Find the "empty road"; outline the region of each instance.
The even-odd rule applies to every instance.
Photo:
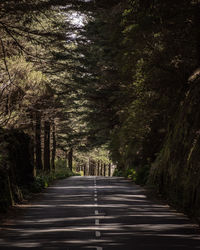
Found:
[[[72,250],[76,249],[119,250],[187,250],[200,249],[200,235],[198,227],[192,224],[190,220],[183,215],[178,213],[166,205],[159,204],[146,198],[143,190],[138,186],[122,178],[96,177],[71,177],[64,180],[60,180],[54,185],[46,189],[44,193],[38,198],[28,204],[20,206],[20,212],[13,218],[9,220],[1,226],[0,235],[0,249],[59,249]]]

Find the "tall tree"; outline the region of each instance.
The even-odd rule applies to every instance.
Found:
[[[42,157],[41,139],[41,115],[39,111],[36,111],[35,116],[35,146],[36,162],[36,169],[40,171],[43,170]]]
[[[44,169],[46,172],[50,172],[51,169],[50,164],[50,123],[47,119],[45,122],[44,120],[44,144],[43,157],[44,165]]]

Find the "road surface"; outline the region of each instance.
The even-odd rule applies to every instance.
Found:
[[[184,215],[178,213],[167,206],[148,200],[140,187],[122,178],[96,177],[71,177],[67,179],[58,181],[56,184],[46,189],[44,193],[37,199],[26,205],[20,206],[20,213],[14,218],[1,226],[0,235],[0,249],[51,249],[75,250],[82,249],[111,250],[187,250],[200,249],[200,234],[197,226],[193,225]]]

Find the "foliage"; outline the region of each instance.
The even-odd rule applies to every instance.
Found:
[[[56,171],[58,169],[66,169],[67,167],[67,160],[61,158],[57,158],[55,162]]]
[[[177,112],[170,128],[164,142],[163,147],[154,163],[150,172],[149,184],[154,185],[158,191],[167,197],[174,204],[191,215],[198,217],[200,213],[199,206],[200,202],[199,189],[200,174],[199,176],[199,122],[200,118],[198,110],[199,102],[199,78],[195,78],[190,83],[190,87],[186,95]]]
[[[188,112],[193,112],[186,109],[179,118],[180,108],[188,95],[188,89],[192,89],[188,83],[188,79],[192,72],[199,66],[200,38],[198,28],[200,24],[199,17],[199,2],[187,0],[181,1],[153,1],[132,0],[128,1],[112,1],[109,10],[107,3],[101,1],[101,9],[92,10],[87,24],[84,29],[76,51],[83,56],[79,59],[85,71],[73,77],[82,92],[82,97],[85,102],[85,120],[88,127],[87,134],[89,145],[101,145],[107,143],[112,161],[118,166],[115,175],[131,176],[138,183],[145,184],[149,177],[150,168],[155,169],[154,176],[154,184],[159,186],[160,191],[171,195],[168,189],[170,185],[178,187],[171,189],[174,197],[182,192],[180,187],[184,188],[184,194],[189,198],[188,189],[194,195],[191,207],[198,203],[197,188],[191,185],[192,181],[185,175],[180,182],[177,178],[182,170],[181,165],[185,156],[186,148],[176,145],[188,144],[184,140],[189,140],[188,145],[190,153],[188,159],[192,156],[197,144],[186,135],[190,133],[188,128],[193,128],[194,123],[188,121]],[[176,198],[183,201],[183,197]],[[190,203],[187,197],[187,204]]]
[[[62,142],[59,136],[63,133],[70,134],[72,125],[68,120],[72,107],[68,106],[71,92],[69,85],[70,73],[65,71],[70,67],[71,53],[73,49],[71,27],[67,20],[65,10],[58,2],[53,4],[52,1],[34,1],[30,0],[24,1],[7,1],[5,0],[0,2],[0,33],[1,37],[0,42],[0,80],[1,84],[0,93],[1,100],[0,105],[0,126],[9,130],[3,131],[1,136],[0,155],[0,177],[1,195],[2,199],[1,204],[2,208],[5,204],[5,208],[23,199],[23,195],[30,192],[30,187],[39,191],[42,188],[48,186],[50,182],[56,178],[63,178],[71,175],[72,173],[58,166],[58,170],[54,171],[56,152]],[[15,128],[15,134],[9,135],[9,150],[6,146],[8,134]],[[65,139],[66,148],[64,150],[68,149],[69,146]],[[40,163],[34,165],[34,158]],[[66,127],[66,123],[60,121],[67,121],[70,125]],[[22,149],[25,155],[23,157],[21,151]],[[35,179],[33,183],[33,174],[35,174]],[[26,131],[26,136],[22,133]],[[64,133],[62,126],[65,127]],[[24,145],[22,141],[24,138]]]
[[[58,167],[57,165],[55,172],[52,172],[48,174],[42,173],[37,175],[34,180],[30,187],[29,191],[35,193],[40,192],[45,188],[46,188],[50,185],[51,185],[53,181],[66,178],[72,176],[76,174],[72,172],[71,172],[69,168],[66,168],[66,166],[60,165]],[[60,160],[59,162],[61,162]]]
[[[146,166],[129,167],[124,170],[122,170],[116,169],[113,175],[115,176],[128,178],[129,179],[136,183],[136,184],[143,185],[147,184],[149,175],[150,167],[149,165],[144,165]]]
[[[22,189],[24,186],[28,188],[31,184],[34,178],[33,173],[33,166],[31,150],[31,142],[30,137],[22,132],[15,130],[1,130],[0,135],[1,140],[0,147],[0,197],[0,210],[5,212],[7,208],[12,205],[16,202],[22,201],[23,197]]]
[[[123,171],[116,168],[113,174],[113,176],[119,177],[123,177],[124,175]]]

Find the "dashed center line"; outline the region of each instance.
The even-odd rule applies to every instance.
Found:
[[[97,196],[98,197],[97,193],[97,189],[96,178],[94,178],[94,199],[95,203],[94,206],[96,207],[98,206],[97,202],[98,200]],[[101,232],[99,231],[95,231],[95,235],[97,238],[101,237]],[[96,226],[100,225],[99,219],[95,219],[95,225],[98,225]],[[98,250],[103,250],[103,248],[98,246],[94,247]],[[95,213],[95,215],[99,215],[99,212],[96,208]]]
[[[95,225],[99,225],[99,219],[95,219]]]
[[[101,237],[101,233],[98,231],[95,232],[96,237]]]

